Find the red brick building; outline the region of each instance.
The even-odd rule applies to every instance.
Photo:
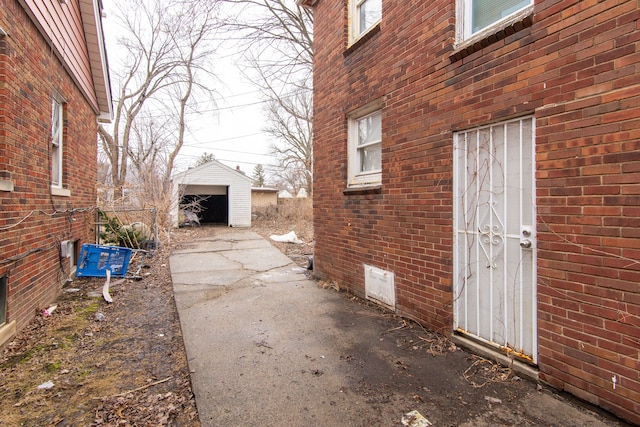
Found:
[[[317,275],[464,342],[506,354],[532,369],[542,381],[600,406],[635,423],[640,423],[640,10],[638,1],[438,0],[417,3],[398,0],[298,0],[302,4],[314,8],[314,226],[316,240],[314,266]]]
[[[0,7],[0,345],[5,343],[56,298],[75,267],[79,245],[96,241],[92,224],[95,217],[97,164],[97,119],[111,120],[111,95],[101,22],[101,0],[1,0]]]

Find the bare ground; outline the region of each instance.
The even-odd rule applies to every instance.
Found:
[[[189,377],[189,372],[173,292],[168,260],[171,250],[193,240],[211,234],[213,228],[178,229],[172,233],[170,242],[162,246],[146,263],[149,267],[142,270],[142,280],[126,280],[111,287],[112,303],[107,303],[100,294],[105,279],[78,279],[67,286],[51,316],[38,315],[35,320],[1,351],[0,363],[0,426],[200,426]],[[514,399],[512,394],[535,386],[521,381],[509,370],[486,360],[469,355],[466,371],[460,372],[470,390],[481,388],[480,394],[469,392],[463,405],[476,411],[486,403],[482,397],[490,393],[505,401]],[[279,216],[277,220],[270,214],[254,218],[252,229],[265,237],[295,231],[304,244],[272,243],[301,266],[306,266],[313,249],[313,234],[310,218],[294,214]],[[378,311],[375,318],[388,323],[397,347],[413,352],[434,355],[460,355],[459,349],[445,338],[389,313]],[[374,407],[383,403],[387,385],[362,383],[357,390]],[[465,419],[468,414],[455,413],[444,397],[460,391],[443,392],[442,406],[450,420]],[[421,402],[428,391],[419,390],[412,395],[416,402]],[[450,388],[454,386],[443,379],[440,383]],[[359,304],[370,304],[345,295]],[[432,403],[438,405],[437,395]]]
[[[149,267],[142,270],[142,280],[111,281],[110,293],[114,302],[108,304],[101,295],[104,278],[81,278],[69,283],[56,303],[57,307],[49,317],[41,313],[11,342],[1,350],[0,359],[0,426],[199,426],[177,311],[175,305],[168,260],[171,249],[212,231],[204,227],[177,230],[172,233],[170,243],[161,246],[152,257],[144,261]],[[306,266],[308,256],[312,251],[312,232],[310,218],[302,219],[298,216],[283,217],[278,220],[262,215],[254,220],[254,230],[266,237],[272,234],[284,234],[294,229],[305,242],[301,245],[273,243],[302,266]],[[130,269],[135,268],[138,260],[132,259]]]
[[[191,392],[189,375],[176,308],[173,300],[171,280],[167,261],[168,249],[162,248],[147,262],[151,267],[142,271],[149,274],[140,281],[127,280],[110,288],[114,303],[108,304],[97,291],[97,296],[90,296],[95,291],[101,289],[105,279],[77,279],[66,288],[51,316],[40,315],[5,348],[0,359],[0,425],[15,426],[117,426],[168,425],[198,426],[196,406]],[[37,388],[48,383],[50,388]]]

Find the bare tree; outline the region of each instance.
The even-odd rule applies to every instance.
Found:
[[[270,76],[274,79],[290,84],[290,76],[305,74],[310,80],[313,64],[313,16],[310,10],[297,5],[295,0],[223,0],[224,3],[233,5],[232,16],[227,19],[225,26],[231,33],[230,39],[246,48],[253,48],[252,57],[266,56],[264,67],[273,70]]]
[[[207,85],[213,77],[207,63],[212,58],[214,33],[218,25],[217,16],[217,1],[207,0],[168,0],[133,2],[121,0],[118,5],[121,11],[117,18],[122,30],[118,43],[125,52],[123,64],[115,68],[115,83],[119,87],[113,129],[99,128],[101,146],[111,167],[111,181],[117,193],[130,177],[129,166],[133,165],[138,179],[148,176],[147,170],[151,168],[159,175],[161,191],[166,191],[175,160],[184,143],[188,113],[197,112],[195,99],[202,96],[211,97],[212,91]]]
[[[282,179],[288,176],[299,177],[302,169],[306,189],[309,195],[312,190],[312,114],[313,16],[310,10],[298,6],[294,0],[226,0],[234,5],[236,11],[235,18],[226,24],[226,28],[242,38],[243,53],[248,65],[246,73],[251,74],[252,80],[261,90],[267,106],[268,123],[265,130],[275,138],[276,142],[273,147],[273,152],[279,162],[279,170],[276,174]],[[299,184],[292,182],[290,186],[294,187]],[[289,169],[295,169],[295,173],[290,173]]]
[[[295,197],[299,193],[302,188],[306,189],[307,179],[305,171],[299,168],[289,168],[287,169],[283,169],[274,179],[274,183],[277,188],[287,190]]]
[[[278,161],[279,168],[275,173],[279,178],[287,180],[295,176],[295,183],[291,182],[291,186],[297,186],[301,179],[307,193],[311,195],[312,183],[312,125],[311,121],[313,105],[310,92],[306,89],[296,88],[294,93],[289,97],[269,100],[268,111],[269,122],[265,130],[280,142],[272,147]]]
[[[171,145],[171,124],[162,118],[157,118],[147,113],[138,115],[136,120],[132,123],[130,140],[127,146],[127,155],[130,163],[134,169],[135,178],[140,178],[146,174],[146,170],[151,169],[158,171],[164,171],[165,161],[163,157],[163,150]]]

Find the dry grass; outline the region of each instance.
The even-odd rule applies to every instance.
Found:
[[[254,212],[254,216],[252,220],[252,225],[256,228],[261,228],[274,230],[272,234],[283,234],[291,231],[295,231],[299,238],[305,241],[313,241],[313,233],[312,220],[313,216],[311,199],[286,199],[280,201],[277,206],[271,206],[259,209]]]
[[[168,240],[171,226],[170,212],[173,206],[172,192],[166,189],[158,176],[153,171],[149,171],[147,175],[140,178],[138,185],[129,185],[123,191],[125,197],[108,197],[109,194],[113,195],[116,189],[106,186],[100,186],[98,192],[99,196],[98,205],[101,210],[105,211],[111,216],[115,215],[122,224],[131,224],[135,222],[141,222],[153,232],[157,231],[160,241]]]
[[[114,426],[181,425],[198,426],[197,413],[190,385],[188,369],[168,266],[168,250],[160,250],[149,260],[149,275],[138,281],[127,280],[111,288],[113,303],[107,303],[100,297],[104,278],[80,278],[71,283],[75,292],[64,292],[57,302],[57,309],[49,316],[38,316],[0,352],[0,425],[15,426]],[[38,389],[48,381],[52,381],[50,389]]]
[[[300,244],[280,243],[270,240],[272,244],[296,262],[299,266],[306,267],[308,262],[309,257],[313,254],[313,245],[314,237],[312,219],[312,199],[292,199],[282,201],[276,206],[272,206],[256,211],[252,220],[252,229],[267,239],[272,235],[281,235],[294,231],[299,239],[305,243]]]

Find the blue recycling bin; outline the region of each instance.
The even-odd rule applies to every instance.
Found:
[[[81,250],[76,271],[76,277],[105,277],[108,269],[112,277],[123,277],[126,275],[132,253],[131,249],[122,247],[90,244],[83,244]]]

